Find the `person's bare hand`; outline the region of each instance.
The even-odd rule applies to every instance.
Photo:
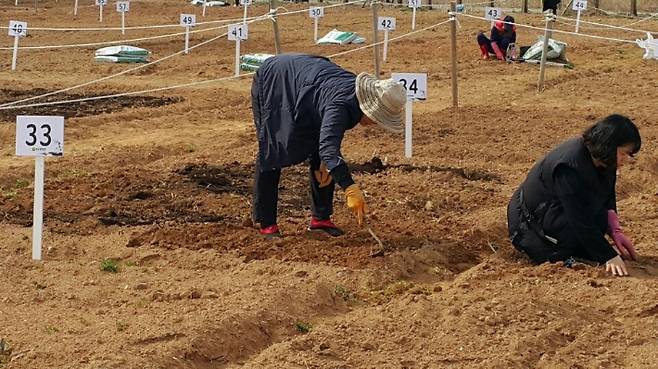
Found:
[[[619,255],[611,259],[606,262],[605,267],[606,271],[611,273],[614,276],[628,276],[628,272],[625,263]]]

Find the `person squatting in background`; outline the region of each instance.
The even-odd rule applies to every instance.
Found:
[[[345,191],[347,205],[354,213],[360,226],[364,225],[366,207],[364,195],[352,178],[350,171],[340,149],[345,132],[359,124],[365,125],[378,124],[389,131],[400,133],[403,129],[404,107],[407,99],[404,87],[391,79],[379,80],[366,73],[356,75],[340,67],[324,57],[300,54],[282,54],[267,59],[254,75],[252,87],[252,108],[259,146],[256,162],[252,219],[260,225],[260,234],[268,238],[281,237],[277,222],[278,186],[282,168],[295,165],[309,159],[309,175],[312,218],[308,231],[323,231],[333,236],[344,234],[331,220],[335,182]]]
[[[502,20],[496,20],[491,30],[491,39],[486,37],[483,32],[478,32],[477,37],[477,41],[481,51],[482,59],[489,59],[489,54],[495,54],[498,60],[505,60],[507,48],[511,44],[516,42],[516,28],[514,24],[509,24],[504,22],[514,23],[515,21],[513,17],[508,15]]]
[[[507,209],[509,235],[513,245],[537,263],[564,261],[573,257],[585,259],[606,265],[606,270],[615,275],[628,275],[623,259],[636,259],[636,253],[633,243],[621,230],[617,213],[615,188],[617,172],[623,165],[633,162],[633,157],[641,148],[641,138],[637,127],[628,117],[614,114],[601,120],[589,128],[579,137],[568,140],[557,146],[533,166],[525,180],[513,195]],[[616,244],[616,251],[605,238],[606,232]]]

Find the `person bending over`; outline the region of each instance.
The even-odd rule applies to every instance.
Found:
[[[323,57],[303,54],[281,54],[266,60],[253,78],[252,91],[252,108],[259,146],[256,160],[252,219],[260,225],[260,233],[267,238],[281,237],[277,221],[278,186],[282,169],[308,160],[312,219],[308,228],[311,231],[323,231],[333,236],[344,234],[331,220],[335,182],[345,191],[347,206],[353,211],[360,226],[364,224],[366,207],[364,195],[352,178],[349,168],[340,150],[344,134],[358,124],[367,125],[376,123],[388,130],[399,133],[403,130],[404,107],[407,99],[404,87],[391,79],[379,80],[366,73],[356,75],[342,68]]]

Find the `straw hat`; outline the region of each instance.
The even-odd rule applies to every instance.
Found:
[[[405,104],[407,100],[406,90],[402,85],[391,79],[381,80],[376,79],[370,74],[363,72],[356,77],[356,93],[360,108],[366,116],[387,130],[397,133],[402,133],[404,126],[403,118]]]

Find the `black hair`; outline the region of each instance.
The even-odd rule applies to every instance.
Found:
[[[592,126],[587,129],[582,135],[585,144],[593,158],[601,161],[608,167],[616,167],[617,153],[617,148],[629,144],[633,145],[632,155],[640,151],[641,143],[641,139],[638,128],[628,117],[617,114],[612,114],[602,119]]]

